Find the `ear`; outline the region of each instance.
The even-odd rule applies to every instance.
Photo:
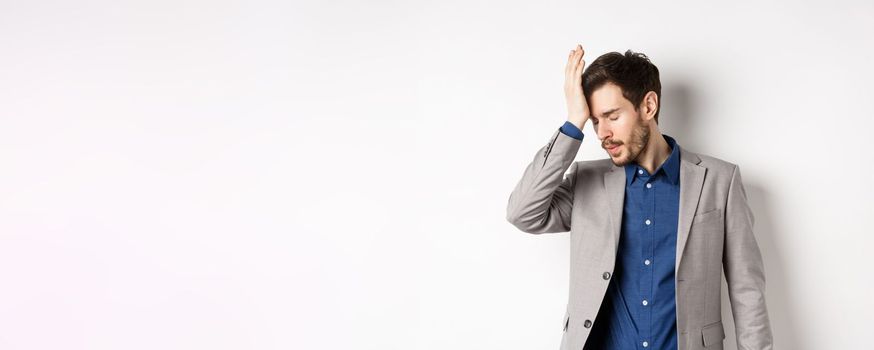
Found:
[[[654,118],[657,111],[658,111],[659,105],[658,95],[653,91],[649,91],[644,97],[641,103],[642,114],[642,118],[647,121],[648,121]]]

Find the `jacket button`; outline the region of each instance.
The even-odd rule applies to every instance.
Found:
[[[608,280],[610,277],[610,272],[604,272],[602,275],[602,276],[604,280]]]
[[[584,325],[585,328],[590,328],[592,324],[592,323],[589,319],[585,320]]]

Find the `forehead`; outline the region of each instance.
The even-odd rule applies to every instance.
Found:
[[[590,104],[592,113],[596,116],[600,116],[607,111],[616,108],[624,109],[632,107],[631,102],[622,95],[622,90],[618,85],[608,82],[592,92]]]

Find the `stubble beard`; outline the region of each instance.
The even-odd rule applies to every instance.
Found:
[[[648,126],[641,122],[643,120],[639,118],[632,132],[631,139],[626,148],[627,150],[627,157],[619,160],[611,156],[611,158],[616,166],[624,166],[636,160],[639,155],[644,151],[648,144],[650,133]]]

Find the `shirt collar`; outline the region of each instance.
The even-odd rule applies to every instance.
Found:
[[[671,149],[670,155],[660,167],[656,169],[652,176],[656,176],[661,168],[671,183],[675,185],[679,184],[680,158],[680,153],[679,146],[674,138],[665,134],[661,134]],[[640,169],[645,172],[647,171],[636,163],[630,163],[624,166],[626,174],[626,186],[630,185],[637,174],[637,170]]]

